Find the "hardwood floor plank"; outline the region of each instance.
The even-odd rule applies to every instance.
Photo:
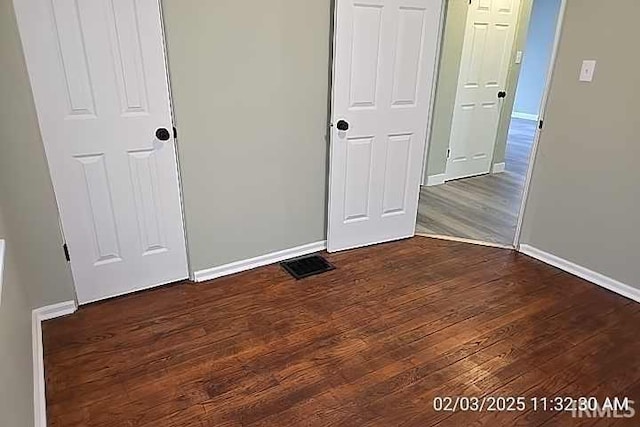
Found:
[[[639,305],[531,258],[506,250],[424,238],[415,238],[326,256],[338,269],[297,282],[277,266],[268,266],[201,284],[181,283],[82,307],[76,314],[43,323],[48,415],[52,426],[255,426],[540,425],[554,421],[555,415],[528,411],[513,413],[453,413],[433,411],[433,397],[449,395],[481,396],[497,393],[522,393],[531,397],[539,393],[566,393],[572,395],[637,392],[632,386],[640,380],[640,340],[631,326],[640,322]]]

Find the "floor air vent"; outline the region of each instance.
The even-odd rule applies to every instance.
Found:
[[[335,267],[322,257],[318,255],[312,255],[285,261],[280,263],[283,268],[295,278],[299,280],[310,276],[320,274],[335,269]]]

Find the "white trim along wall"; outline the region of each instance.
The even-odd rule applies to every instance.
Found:
[[[35,427],[47,427],[46,406],[45,379],[43,352],[42,328],[41,325],[43,321],[71,314],[77,310],[77,305],[75,301],[69,301],[32,310],[32,338],[34,397],[34,423]]]
[[[197,282],[201,282],[232,274],[275,263],[289,259],[322,251],[326,249],[326,240],[324,240],[274,252],[248,259],[234,262],[215,267],[194,272],[193,280]]]
[[[495,174],[504,172],[506,169],[506,162],[502,162],[498,163],[494,163],[492,166],[491,173]]]
[[[440,185],[445,183],[446,174],[442,174],[432,175],[427,177],[426,187],[427,186],[433,186]]]
[[[526,244],[521,244],[519,250],[520,252],[579,277],[603,288],[607,289],[627,298],[640,302],[640,289],[631,286],[572,262],[534,247]]]

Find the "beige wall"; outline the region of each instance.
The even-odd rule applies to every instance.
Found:
[[[290,0],[251,3],[251,14],[246,13],[248,4],[231,1],[165,0],[164,9],[175,110],[180,136],[179,141],[190,258],[193,269],[201,269],[325,239],[327,131],[328,110],[331,4],[330,0],[307,3]],[[17,263],[24,274],[32,307],[74,299],[74,291],[70,271],[61,251],[62,239],[58,224],[58,216],[13,12],[11,0],[0,0],[0,54],[3,60],[0,88],[4,98],[0,112],[0,187],[1,201],[13,240]]]
[[[456,96],[460,63],[462,54],[468,9],[469,5],[468,0],[447,0],[447,5],[443,39],[442,43],[432,127],[427,156],[427,166],[426,175],[431,176],[445,173],[446,167],[446,156],[448,148]],[[504,104],[500,120],[494,154],[494,163],[504,162],[505,156],[507,135],[521,66],[512,62],[508,75],[506,89],[509,95]],[[519,23],[513,50],[514,54],[518,50],[524,50],[531,11],[534,0],[521,0]]]
[[[428,176],[443,174],[446,169],[447,151],[449,147],[449,140],[457,90],[457,84],[463,46],[468,7],[468,0],[445,0],[447,2],[438,70],[438,74],[432,118],[432,123],[427,156],[427,167],[426,172]]]
[[[304,2],[289,0],[243,3],[227,0],[163,0],[175,107],[177,118],[191,263],[197,270],[323,239],[325,234],[328,83],[329,79],[331,0]],[[629,283],[637,283],[639,275],[635,243],[638,239],[638,169],[631,164],[638,150],[637,92],[628,83],[635,81],[634,64],[618,66],[638,59],[629,55],[638,36],[633,19],[640,5],[633,0],[622,0],[616,9],[595,0],[570,0],[547,124],[543,135],[525,222],[524,241]],[[56,208],[46,165],[10,0],[0,0],[0,54],[3,59],[0,90],[5,100],[0,110],[0,199],[18,267],[23,272],[32,308],[74,298],[70,272],[61,252]],[[576,78],[580,60],[593,57],[600,60],[594,84],[579,84]],[[619,23],[592,35],[591,29],[604,17]],[[467,1],[451,2],[450,9]]]
[[[640,156],[640,105],[638,101],[640,89],[637,83],[640,57],[636,54],[640,31],[636,21],[640,13],[640,3],[636,0],[616,0],[615,5],[599,0],[569,0],[545,121],[535,165],[530,196],[527,204],[522,242],[561,257],[630,285],[640,288],[640,259],[638,245],[640,238],[640,169],[636,161]],[[580,83],[577,78],[583,59],[596,59],[598,63],[593,83]]]
[[[26,427],[33,426],[33,384],[31,338],[31,309],[24,286],[24,282],[20,282],[14,260],[14,241],[9,239],[6,243],[6,252],[3,278],[0,277],[2,293],[0,300],[0,426],[5,427]],[[0,210],[0,239],[5,238],[7,229]]]
[[[0,76],[0,90],[3,100],[0,104],[0,205],[2,206],[15,253],[15,259],[28,290],[31,306],[38,307],[73,299],[74,293],[71,275],[61,248],[62,242],[56,205],[40,135],[30,87],[23,57],[11,0],[0,0],[0,57],[2,61],[2,72]]]
[[[0,238],[6,239],[6,251],[0,308],[0,424],[4,427],[28,427],[34,425],[31,331],[31,312],[33,308],[72,299],[74,295],[70,273],[60,249],[61,237],[58,225],[58,216],[39,131],[17,30],[11,0],[0,0],[0,57],[3,61],[0,76],[0,92],[2,99],[0,106]]]
[[[331,13],[330,0],[301,1],[297,0],[251,1],[221,0],[163,0],[174,108],[179,135],[178,142],[182,174],[189,253],[192,268],[199,270],[325,239],[327,129],[330,31]]]

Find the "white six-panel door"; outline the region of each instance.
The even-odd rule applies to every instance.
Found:
[[[446,175],[447,180],[462,178],[486,173],[490,171],[497,134],[502,101],[497,94],[505,89],[519,13],[520,0],[472,0],[469,6],[466,27],[450,141],[450,154],[447,162]]]
[[[158,128],[172,129],[172,125],[160,8],[157,0],[14,0],[15,7],[41,130],[65,236],[71,254],[71,265],[79,302],[85,303],[185,278],[188,276],[174,138],[155,137]]]
[[[437,49],[442,0],[337,0],[335,25],[329,208],[328,249],[334,251],[408,237],[414,234],[421,174]],[[340,131],[347,123],[350,129]]]

